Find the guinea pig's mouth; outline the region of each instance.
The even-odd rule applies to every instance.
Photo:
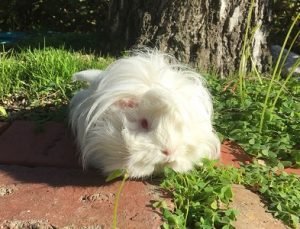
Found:
[[[173,163],[175,160],[170,157],[166,157],[163,163],[162,164],[163,166],[167,166]]]

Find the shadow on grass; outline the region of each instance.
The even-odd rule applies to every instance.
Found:
[[[49,121],[63,122],[66,123],[68,122],[68,105],[66,104],[55,105],[53,104],[49,104],[49,105],[33,107],[34,108],[28,108],[28,107],[16,109],[17,108],[7,108],[8,117],[4,118],[4,117],[0,118],[0,121],[12,122],[16,120],[20,120],[31,121],[35,122],[37,125],[41,125],[46,122]]]
[[[8,51],[11,50],[18,52],[25,49],[40,49],[48,47],[67,50],[78,51],[84,54],[91,54],[105,56],[117,57],[122,55],[123,51],[110,48],[111,44],[109,45],[106,38],[104,38],[102,34],[98,33],[72,33],[49,32],[45,33],[28,33],[22,38],[11,43],[3,44],[2,50]]]

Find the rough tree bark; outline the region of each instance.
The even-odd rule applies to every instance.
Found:
[[[245,34],[247,17],[251,3],[251,0],[136,0],[111,0],[110,3],[108,22],[109,28],[108,32],[113,49],[117,50],[128,49],[134,47],[145,46],[156,47],[161,50],[169,52],[176,56],[180,61],[189,63],[203,70],[215,70],[222,75],[226,75],[237,70],[239,66],[243,40]],[[270,63],[268,43],[268,31],[266,28],[270,19],[269,4],[269,0],[256,0],[251,23],[253,29],[256,25],[260,25],[256,31],[253,39],[251,55],[259,70],[264,71],[269,68]]]

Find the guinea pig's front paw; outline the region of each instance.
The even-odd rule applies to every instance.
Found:
[[[171,162],[170,162],[165,165],[173,169],[174,171],[182,173],[186,172],[192,169],[193,169],[193,163],[191,161],[183,160],[177,161],[179,160]]]
[[[151,176],[154,171],[154,169],[155,167],[151,165],[146,166],[143,164],[144,165],[139,165],[129,166],[127,169],[127,173],[130,178],[141,178]]]

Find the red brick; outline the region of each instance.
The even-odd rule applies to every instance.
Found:
[[[0,121],[0,135],[9,127],[9,123],[8,122],[4,122]]]
[[[79,167],[78,159],[76,156],[76,148],[71,137],[71,135],[66,127],[63,123],[49,122],[44,125],[42,130],[37,131],[37,125],[35,122],[23,121],[15,121],[10,126],[0,137],[0,163],[5,164],[10,164],[32,166],[44,166],[67,167]]]
[[[220,160],[221,164],[227,165],[231,165],[235,167],[240,167],[239,162],[248,163],[250,163],[252,160],[250,156],[237,144],[233,142],[227,141],[223,143],[221,147],[221,156]]]
[[[86,172],[84,173],[77,169],[53,168],[32,168],[17,166],[0,166],[0,185],[3,188],[7,187],[14,190],[9,193],[0,197],[0,225],[13,221],[28,222],[37,221],[46,222],[59,228],[66,226],[74,226],[74,228],[80,228],[86,226],[104,226],[104,228],[111,228],[115,195],[120,185],[120,181],[108,183],[105,183],[102,177],[93,172]],[[148,183],[140,181],[126,181],[120,200],[118,215],[118,228],[158,228],[161,223],[161,219],[158,213],[152,209],[151,205],[152,201],[158,198],[159,193],[155,192],[153,186]]]
[[[220,164],[227,165],[229,165],[240,168],[239,162],[242,162],[247,164],[252,162],[252,158],[243,150],[241,146],[234,142],[227,141],[222,144],[221,149],[221,153]],[[287,168],[283,170],[288,173],[293,174],[300,175],[300,169],[298,168]]]
[[[295,169],[297,168],[287,168],[286,167],[285,172],[292,174],[295,174],[300,176],[300,168]]]

